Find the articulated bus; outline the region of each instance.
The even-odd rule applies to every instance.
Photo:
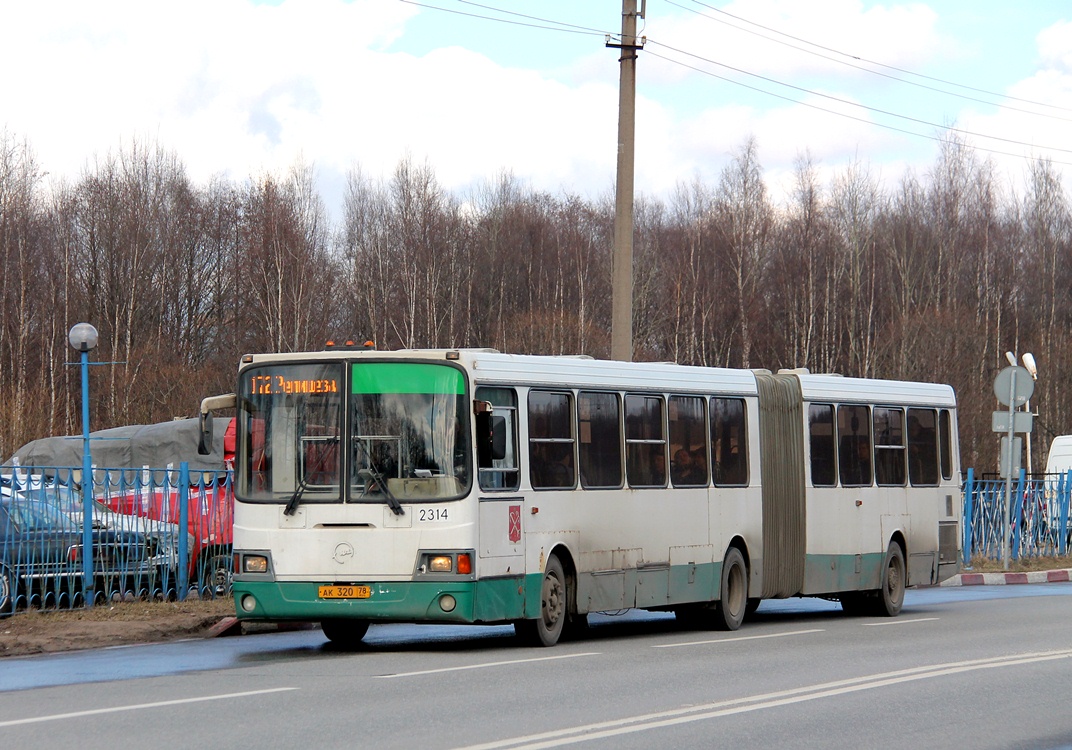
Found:
[[[348,646],[362,640],[371,622],[512,623],[525,642],[551,647],[567,631],[585,626],[588,613],[636,608],[669,611],[692,625],[733,630],[766,598],[813,596],[839,601],[847,613],[896,616],[907,586],[935,584],[959,571],[961,513],[955,395],[949,386],[813,374],[603,361],[580,357],[528,356],[464,350],[346,351],[246,355],[241,361],[236,395],[205,399],[201,412],[233,404],[237,410],[233,588],[238,618],[253,621],[318,621],[329,640]]]

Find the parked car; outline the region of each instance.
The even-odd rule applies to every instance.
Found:
[[[187,527],[189,534],[189,581],[203,593],[212,596],[224,596],[230,594],[232,575],[232,543],[234,498],[225,474],[221,474],[222,481],[199,482],[189,487],[187,505]],[[152,523],[178,528],[181,510],[180,488],[170,485],[147,486],[136,484],[114,488],[108,487],[97,499],[117,515],[141,517]]]
[[[192,539],[189,549],[189,581],[204,594],[219,596],[230,594],[232,556],[231,552],[234,499],[229,479],[235,448],[235,426],[233,418],[217,418],[210,453],[204,456],[198,449],[201,435],[197,418],[123,427],[91,433],[91,447],[96,499],[121,516],[140,516],[161,523],[178,526],[181,515],[180,493],[176,480],[180,463],[187,463],[190,473],[189,501],[186,509],[187,527]],[[51,478],[58,483],[71,483],[75,467],[81,466],[83,445],[79,439],[51,437],[32,441],[21,447],[10,459],[10,463]]]
[[[82,599],[84,539],[82,528],[54,505],[3,486],[0,490],[0,614],[10,614],[18,607],[38,601],[46,606],[53,604],[76,603]],[[167,559],[167,553],[159,547],[159,541],[138,532],[95,528],[91,531],[94,595],[143,590],[166,572],[159,569],[159,561]]]

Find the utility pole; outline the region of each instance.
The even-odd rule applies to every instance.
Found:
[[[643,39],[636,39],[637,17],[643,18],[646,0],[642,0],[642,10],[637,14],[637,0],[623,0],[621,40],[617,45],[608,39],[606,46],[621,49],[616,193],[612,274],[612,312],[611,359],[631,362],[633,353],[632,330],[634,153],[635,129],[635,90],[637,53],[643,46]]]

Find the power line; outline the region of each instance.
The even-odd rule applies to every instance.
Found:
[[[866,119],[798,100],[716,74],[698,67],[664,56],[649,50],[649,55],[723,81],[785,101],[873,126],[941,143],[944,142],[942,138],[912,131]],[[988,153],[1025,159],[1025,155],[977,146],[973,146],[974,149]],[[1066,166],[1072,166],[1072,162],[1063,162],[1050,159],[1051,163]],[[648,44],[659,44],[648,38]],[[1021,143],[1020,145],[1030,146],[1030,144]],[[948,130],[953,130],[948,128],[942,128]]]
[[[545,23],[557,24],[555,28],[561,27],[562,30],[575,29],[581,32],[605,35],[609,33],[601,30],[552,20],[524,14],[478,3],[471,0],[455,0],[460,3],[507,15],[515,16]]]
[[[988,139],[1036,149],[1072,153],[1072,149],[1054,148],[962,129],[943,125],[850,101],[797,86],[731,66],[648,38],[648,42],[686,56],[770,83],[873,112],[879,114],[929,126],[938,129],[974,137]],[[501,14],[528,19],[523,22],[504,18],[461,11],[414,0],[399,0],[407,4],[457,15],[513,25],[550,31],[588,35],[615,36],[611,32],[540,17],[528,15],[468,0],[457,0],[457,2]],[[881,123],[801,101],[710,72],[649,50],[649,54],[663,60],[759,93],[830,114],[874,126],[916,137],[942,142],[940,138]],[[847,54],[807,41],[738,17],[707,5],[697,0],[692,0],[698,4],[739,20],[798,41],[846,56]],[[989,153],[1020,158],[1025,158],[1023,154],[1018,154],[976,146],[979,150]],[[925,78],[929,77],[856,57],[861,61]],[[932,78],[933,80],[995,96],[1003,95]],[[1072,166],[1070,162],[1052,161],[1056,164]],[[696,11],[691,11],[706,18],[710,17]],[[861,68],[863,70],[879,75],[883,74]],[[1055,116],[1028,112],[1046,117]],[[956,96],[961,96],[951,92],[941,92]],[[669,4],[678,5],[671,0],[666,0]],[[716,19],[709,19],[723,23],[727,23]],[[1039,103],[1016,99],[1034,104]],[[1061,107],[1052,107],[1056,109],[1066,109]],[[739,29],[750,33],[747,29]]]
[[[798,91],[831,100],[843,104],[863,109],[879,114],[975,137],[989,139],[1012,144],[1068,153],[1072,153],[1072,149],[1029,144],[1019,140],[984,134],[950,126],[944,126],[921,119],[874,107],[780,81],[720,62],[661,43],[649,37],[647,40],[649,45],[653,44],[673,51],[735,72]],[[672,62],[669,58],[661,57]]]
[[[889,70],[991,96],[1061,111],[1072,112],[1071,108],[1020,98],[934,77],[871,60],[816,43],[778,30],[733,14],[697,0],[692,0],[693,3],[741,22],[828,52]],[[869,69],[858,65],[817,53],[741,27],[681,5],[673,0],[665,0],[667,3],[738,30],[826,59],[876,75],[959,98],[1044,117],[1057,117],[1053,115],[1025,110],[932,87]]]
[[[427,9],[463,16],[524,27],[586,35],[606,36],[610,32],[573,25],[548,19],[529,16],[488,6],[481,5],[463,0],[458,1],[504,14],[513,15],[542,22],[540,24],[515,21],[507,19],[456,10],[413,0],[399,0],[400,2]]]

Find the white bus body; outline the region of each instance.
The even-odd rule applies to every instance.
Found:
[[[817,375],[502,354],[488,350],[416,350],[395,352],[347,351],[246,356],[239,370],[234,546],[236,610],[242,619],[321,621],[329,638],[345,643],[360,639],[371,622],[513,623],[534,642],[550,645],[590,612],[640,608],[676,611],[679,617],[733,630],[761,599],[816,595],[840,600],[847,611],[897,615],[905,586],[936,584],[959,570],[961,519],[955,397],[950,386]]]

